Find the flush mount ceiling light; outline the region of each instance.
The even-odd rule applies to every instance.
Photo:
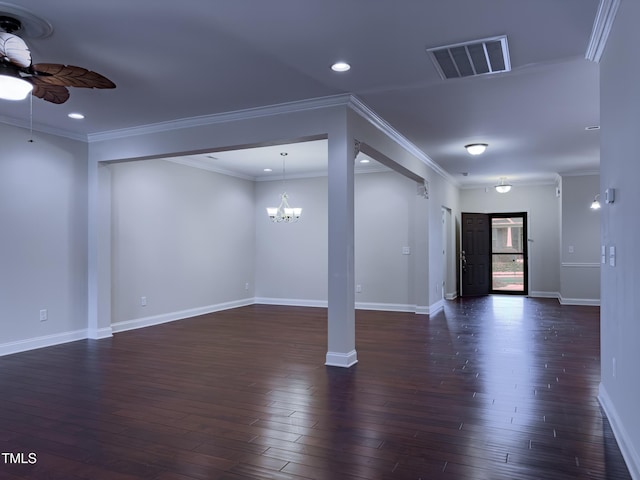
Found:
[[[598,193],[594,198],[594,199],[590,206],[590,209],[595,210],[599,210],[601,207],[599,200],[600,195]]]
[[[81,120],[85,118],[86,117],[82,114],[78,112],[71,112],[73,113],[69,113],[68,116],[69,118],[77,120]]]
[[[344,72],[349,71],[351,67],[348,63],[344,62],[335,62],[331,67],[332,70],[336,72]]]
[[[495,190],[499,193],[506,193],[510,191],[512,187],[512,185],[508,183],[506,183],[506,177],[502,177],[500,178],[500,182],[499,184],[494,186]]]
[[[484,152],[488,146],[488,144],[484,143],[475,143],[471,144],[465,145],[465,147],[468,153],[472,155],[479,155],[483,153],[485,153]]]
[[[277,223],[293,223],[298,221],[301,215],[302,208],[298,207],[291,207],[288,202],[288,196],[285,188],[285,158],[288,154],[285,152],[279,153],[283,158],[283,192],[280,196],[281,199],[279,207],[266,207],[267,213],[272,222]]]
[[[33,89],[33,85],[21,77],[18,68],[11,64],[5,63],[4,60],[0,60],[0,99],[17,101],[25,99],[29,95]]]

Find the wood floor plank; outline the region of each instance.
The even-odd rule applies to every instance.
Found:
[[[118,334],[109,339],[83,341],[0,357],[0,451],[14,454],[33,452],[38,456],[35,464],[0,463],[1,479],[220,480],[382,479],[521,480],[626,480],[630,477],[608,423],[597,401],[599,377],[599,308],[562,306],[556,300],[503,296],[447,301],[444,311],[430,317],[411,313],[356,311],[356,346],[360,363],[349,369],[325,367],[327,309],[254,305]]]

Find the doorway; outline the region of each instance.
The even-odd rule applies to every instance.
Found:
[[[471,213],[462,213],[462,229],[461,274],[461,296],[487,295],[493,293],[523,295],[528,295],[527,212],[516,213],[491,213],[487,214]]]

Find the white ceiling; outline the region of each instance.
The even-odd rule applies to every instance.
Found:
[[[61,106],[33,99],[33,119],[35,127],[78,136],[348,92],[357,96],[463,185],[491,185],[504,175],[512,184],[551,181],[557,173],[594,172],[599,168],[599,131],[585,131],[585,127],[599,124],[599,66],[584,59],[599,0],[336,0],[232,0],[215,2],[202,0],[112,0],[108,2],[68,0],[18,0],[0,3],[0,12],[36,15],[51,25],[53,33],[42,38],[26,38],[35,63],[63,63],[86,67],[110,78],[118,87],[114,90],[71,89],[71,99]],[[507,34],[513,71],[507,73],[442,81],[426,52],[426,48]],[[0,121],[20,125],[28,124],[29,102],[0,101]],[[475,141],[490,143],[486,154],[471,158],[462,146]],[[351,62],[352,70],[339,75],[328,68],[337,59]],[[257,179],[262,175],[256,165],[244,165],[238,174]],[[245,152],[216,169],[236,168]],[[81,122],[66,117],[73,110],[87,115]],[[307,175],[308,171],[298,171],[292,159],[291,174]],[[219,152],[213,155],[222,159],[235,154]],[[277,146],[276,164],[282,148]]]

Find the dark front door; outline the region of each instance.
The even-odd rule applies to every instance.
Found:
[[[491,276],[491,247],[490,243],[491,233],[491,223],[489,214],[469,213],[462,213],[461,289],[461,296],[476,296],[489,294],[491,290],[490,280]]]

